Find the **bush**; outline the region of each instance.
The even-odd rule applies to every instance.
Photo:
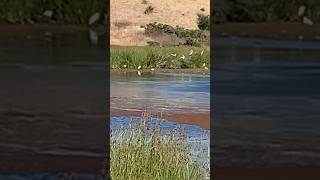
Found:
[[[197,20],[198,28],[201,30],[210,30],[210,19],[209,15],[199,14],[198,15],[198,22]]]
[[[198,46],[200,46],[201,42],[208,39],[209,38],[205,33],[203,30],[194,30],[186,29],[182,27],[177,26],[175,27],[170,26],[170,25],[154,22],[155,23],[150,23],[145,26],[145,33],[148,35],[156,34],[161,33],[172,35],[172,34],[178,36],[176,37],[181,38],[185,40],[186,41],[185,45]]]
[[[149,14],[153,12],[154,8],[153,7],[149,5],[146,9],[145,8],[144,14]]]

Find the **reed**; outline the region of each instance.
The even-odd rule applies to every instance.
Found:
[[[158,125],[151,127],[147,125],[145,116],[144,118],[143,116],[141,124],[135,125],[131,122],[129,127],[111,133],[111,146],[110,144],[111,156],[111,178],[117,180],[134,180],[138,179],[145,180],[149,179],[158,180],[170,179],[181,180],[198,180],[205,179],[205,172],[201,169],[201,165],[195,161],[192,160],[190,152],[190,148],[186,137],[182,131],[178,130],[170,131],[165,133],[160,131],[160,125]]]

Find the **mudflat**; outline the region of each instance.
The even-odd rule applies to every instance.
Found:
[[[183,124],[190,124],[197,125],[205,129],[209,129],[210,127],[210,112],[206,113],[172,113],[162,114],[162,118],[168,120]],[[139,117],[143,111],[133,111],[119,110],[111,109],[110,113],[112,117],[113,116],[135,116]]]

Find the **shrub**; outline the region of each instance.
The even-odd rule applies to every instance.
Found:
[[[150,5],[148,6],[147,7],[144,12],[144,14],[149,14],[153,12],[154,8]]]
[[[168,34],[172,35],[172,34],[177,36],[179,38],[185,39],[186,42],[185,45],[198,46],[200,45],[202,41],[203,41],[210,37],[208,37],[203,30],[194,30],[186,29],[182,27],[177,26],[175,27],[170,26],[170,25],[154,22],[155,23],[150,23],[145,26],[145,32],[148,36],[149,35],[160,33]]]
[[[210,19],[209,15],[199,14],[198,15],[198,21],[197,19],[198,28],[201,30],[210,30]]]
[[[118,28],[124,28],[130,25],[131,23],[127,21],[118,21],[114,22],[114,25]]]

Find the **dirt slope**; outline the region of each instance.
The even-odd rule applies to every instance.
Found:
[[[178,25],[186,28],[195,29],[197,28],[197,13],[210,14],[210,0],[139,0],[110,0],[110,7],[111,10],[110,15],[110,41],[111,45],[130,46],[142,46],[148,44],[145,42],[152,40],[144,35],[144,28],[140,28],[148,23],[153,22],[158,22],[168,24],[173,26]],[[148,14],[144,14],[145,9],[150,5],[154,8],[153,12]],[[200,9],[205,8],[205,10],[203,13]]]

